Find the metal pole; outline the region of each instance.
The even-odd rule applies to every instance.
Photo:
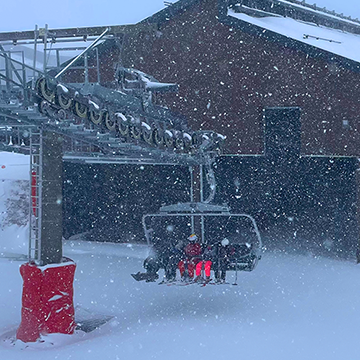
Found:
[[[43,150],[42,128],[29,128],[30,136],[30,204],[29,221],[30,225],[29,232],[29,261],[34,261],[39,265],[41,261],[41,243],[42,221],[42,160]],[[35,180],[33,184],[33,176]]]
[[[11,89],[11,87],[12,73],[10,69],[11,61],[10,63],[9,56],[8,57],[4,50],[5,64],[6,84],[6,88],[9,93]]]
[[[194,191],[193,186],[194,180],[193,167],[191,166],[189,166],[190,176],[191,187],[190,188],[190,202],[194,202]],[[194,233],[195,231],[195,227],[194,216],[191,216],[191,233]]]
[[[356,253],[356,260],[358,265],[360,262],[360,216],[360,167],[358,166],[355,173],[357,196],[357,200],[356,204],[357,206],[356,210],[357,208],[356,214],[357,212],[357,227],[358,239],[359,237]],[[358,158],[357,160],[359,161],[360,159]]]
[[[97,77],[97,81],[99,85],[100,83],[100,75],[99,60],[99,53],[98,48],[94,49],[96,50],[96,65]]]
[[[109,28],[107,28],[97,39],[76,57],[63,69],[55,76],[55,80],[56,79],[59,77],[69,68],[82,56],[92,49],[106,34],[109,30]]]
[[[202,204],[203,200],[203,165],[200,165],[199,169],[200,173],[199,175],[200,179],[200,201]],[[205,226],[204,225],[204,216],[201,216],[201,226],[202,240],[204,241]],[[207,241],[204,242],[207,243]]]
[[[85,54],[84,57],[84,65],[85,69],[84,70],[85,80],[85,84],[88,84],[89,82],[88,60],[88,56],[87,55],[89,54]]]
[[[62,255],[62,139],[60,135],[52,131],[44,131],[42,138],[42,146],[43,148],[41,160],[41,164],[42,186],[40,190],[42,205],[40,209],[41,215],[41,248],[40,261],[42,265],[54,263],[61,263]]]
[[[48,24],[45,24],[44,38],[43,42],[44,40],[44,51],[43,68],[43,72],[46,73],[46,69],[47,59],[46,60],[47,54],[47,38],[48,28]]]
[[[189,166],[190,176],[191,187],[190,188],[190,202],[193,202],[194,200],[194,196],[193,181],[194,183],[193,167],[191,166]]]
[[[58,49],[56,49],[56,56],[57,68],[60,68],[61,63],[60,60],[60,50]]]
[[[203,202],[203,165],[200,165],[200,202]]]
[[[233,285],[237,285],[238,271],[238,265],[236,261],[235,270],[235,283],[234,281]]]
[[[32,189],[33,183],[33,165],[32,144],[32,130],[30,127],[29,131],[29,135],[30,145],[29,143],[30,153],[29,159],[30,165],[29,176],[30,184],[30,188],[29,215],[29,231],[28,236],[29,234],[28,241],[28,261],[30,262],[32,259],[31,254],[32,256],[32,239],[33,231],[32,227],[33,223],[32,219],[33,215],[33,195]],[[35,214],[34,214],[35,217],[37,215]]]
[[[32,84],[33,82],[33,89],[35,85],[36,72],[35,70],[36,66],[37,54],[37,50],[38,32],[38,25],[35,25],[34,38],[34,51],[33,66],[34,70],[33,71],[33,79]]]
[[[36,257],[38,264],[43,265],[42,263],[42,259],[41,255],[42,251],[42,222],[43,198],[42,200],[43,194],[43,158],[44,154],[43,149],[43,130],[41,127],[39,130],[40,135],[39,136],[39,145],[40,143],[39,152],[39,165],[38,170],[39,174],[38,179],[38,205],[38,242],[36,247],[38,252]]]
[[[28,105],[26,87],[26,69],[24,65],[25,64],[25,60],[24,51],[22,51],[22,63],[23,61],[22,68],[22,82],[23,86],[22,90],[23,94],[23,101],[26,105],[26,106]]]

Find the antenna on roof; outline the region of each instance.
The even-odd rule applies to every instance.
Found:
[[[170,6],[174,4],[173,3],[168,1],[164,1],[164,5],[166,6]]]
[[[334,40],[330,39],[328,39],[320,37],[310,35],[306,34],[304,34],[303,37],[303,39],[309,39],[309,38],[318,40],[322,40],[330,42],[332,42],[340,44],[342,43],[339,41]]]

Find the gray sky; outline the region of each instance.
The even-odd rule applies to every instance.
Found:
[[[117,25],[135,23],[158,11],[164,7],[163,0],[82,0],[62,0],[58,1],[40,0],[35,1],[23,0],[3,0],[1,6],[1,11],[0,32],[6,31],[27,30],[34,29],[36,23],[41,28],[47,23],[50,28],[58,28],[82,26],[111,25]],[[308,4],[316,2],[319,7],[326,7],[330,10],[335,10],[340,13],[360,18],[360,0],[307,0]]]
[[[135,23],[145,18],[162,9],[165,6],[163,0],[62,0],[58,1],[40,0],[33,1],[29,0],[3,0],[1,3],[1,10],[0,31],[30,30],[34,28],[36,23],[39,27],[44,27],[46,23],[52,28],[60,28],[105,25],[118,25]]]

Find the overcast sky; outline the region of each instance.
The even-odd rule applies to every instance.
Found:
[[[41,0],[33,1],[29,0],[1,0],[1,9],[0,32],[6,31],[27,30],[34,29],[36,23],[41,28],[47,23],[50,28],[59,28],[104,25],[117,25],[135,23],[160,10],[165,6],[163,0],[64,0],[57,1]],[[335,10],[339,13],[343,13],[360,19],[360,0],[307,0],[308,3],[315,3],[320,7],[326,7],[330,10]],[[174,2],[174,0],[168,0]]]

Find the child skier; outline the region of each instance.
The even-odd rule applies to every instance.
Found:
[[[198,238],[196,234],[191,234],[188,238],[188,244],[184,247],[184,251],[185,259],[179,261],[178,266],[182,280],[185,280],[186,278],[193,279],[194,275],[194,270],[197,264],[201,261],[201,257],[202,249],[200,243],[196,242]],[[188,274],[185,273],[186,267],[187,267]]]

